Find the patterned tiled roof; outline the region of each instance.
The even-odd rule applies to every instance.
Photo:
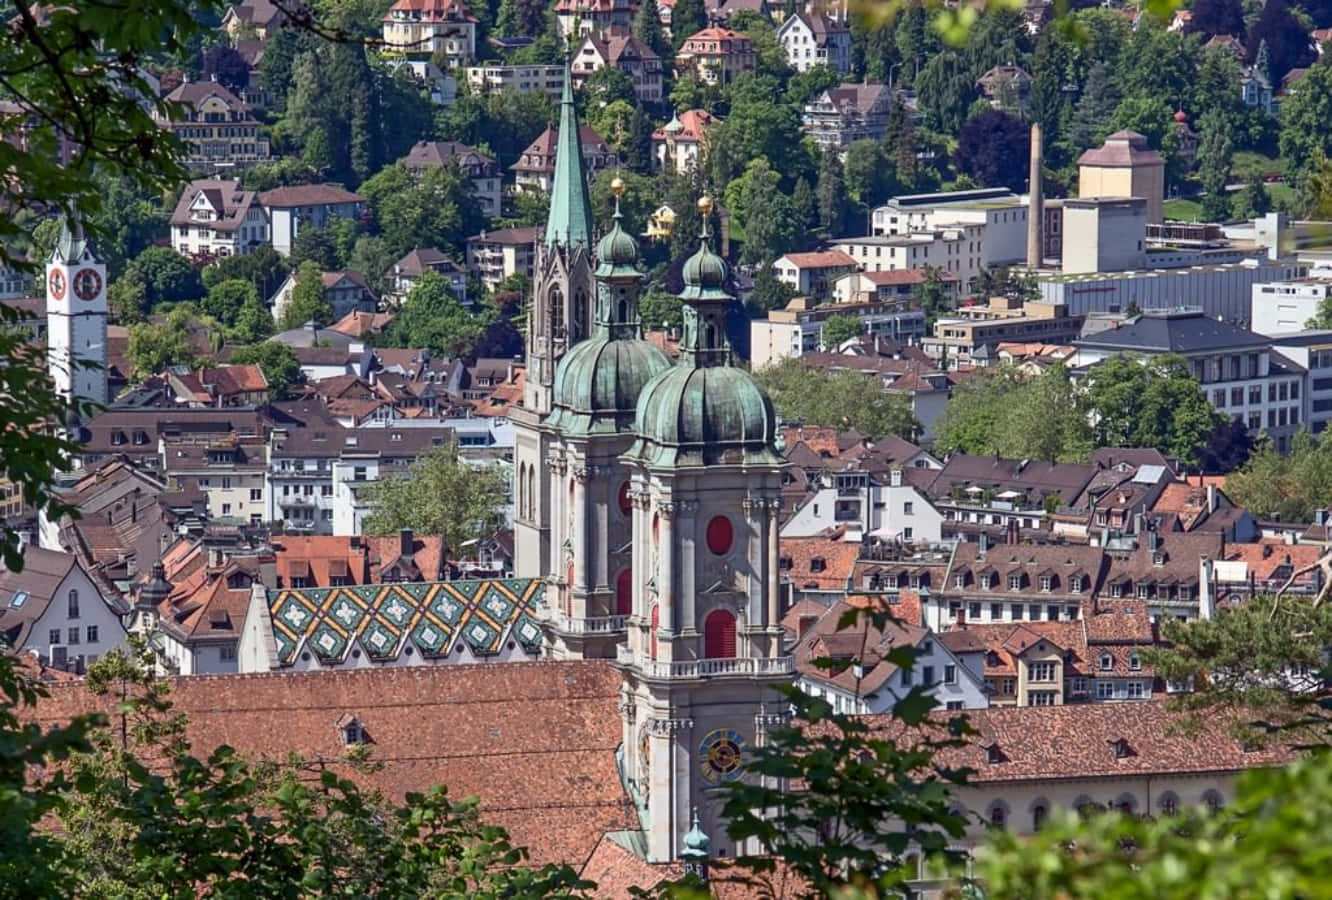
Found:
[[[532,655],[540,650],[541,633],[532,616],[542,583],[533,579],[499,580],[401,583],[310,589],[269,590],[267,597],[280,664],[291,665],[303,651],[309,651],[321,663],[334,666],[344,661],[355,643],[377,662],[396,659],[400,654],[418,652],[425,658],[443,658],[462,641],[475,656],[498,654],[510,637]]]

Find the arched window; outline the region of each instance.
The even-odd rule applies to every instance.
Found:
[[[553,336],[558,337],[563,334],[565,327],[565,319],[563,294],[556,286],[549,291],[547,299],[547,310],[554,329]]]
[[[652,521],[651,532],[652,540],[654,544],[657,544],[659,540],[659,515],[654,513]]]
[[[1163,815],[1172,816],[1178,812],[1179,803],[1177,795],[1169,791],[1162,794],[1159,799],[1159,806]]]
[[[535,466],[529,465],[527,474],[528,482],[527,490],[528,498],[529,518],[535,518],[535,500],[536,496],[535,473]]]
[[[615,615],[628,616],[632,611],[632,569],[626,568],[620,572],[616,579],[615,592]]]
[[[1136,802],[1131,794],[1125,793],[1119,796],[1113,805],[1115,810],[1126,816],[1130,816],[1134,814],[1136,806]]]
[[[1219,791],[1213,790],[1209,790],[1204,793],[1203,798],[1204,803],[1209,811],[1215,813],[1220,811],[1224,805],[1224,801],[1222,796]]]
[[[518,479],[518,516],[521,518],[528,518],[527,481],[527,468],[526,463],[520,464]]]
[[[654,604],[651,609],[650,622],[649,655],[650,659],[657,660],[658,654],[659,604]]]
[[[622,298],[618,304],[618,309],[617,322],[621,324],[627,323],[629,318],[628,309],[628,304],[626,300]]]
[[[704,656],[709,659],[732,658],[736,657],[736,620],[734,614],[726,610],[714,610],[705,618],[704,637]]]
[[[80,619],[79,597],[77,589],[68,591],[68,619]]]
[[[988,819],[990,824],[997,828],[1006,828],[1008,807],[1000,801],[997,801],[990,806],[988,813]]]
[[[709,320],[705,327],[705,349],[713,349],[717,347],[716,329],[714,324]]]
[[[1031,811],[1033,831],[1040,831],[1048,819],[1048,807],[1043,802],[1039,802],[1033,806]]]
[[[622,482],[618,490],[617,497],[617,505],[622,515],[629,516],[632,509],[630,494],[630,484],[627,480]]]

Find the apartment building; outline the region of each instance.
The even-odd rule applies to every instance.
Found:
[[[1071,343],[1079,336],[1084,320],[1083,316],[1070,316],[1064,307],[1036,301],[1021,301],[1006,297],[992,297],[987,303],[960,307],[953,315],[936,320],[933,334],[921,340],[921,349],[943,367],[952,370],[967,366],[991,366],[1000,363],[996,347],[1002,342],[1016,341],[1055,344]]]
[[[903,343],[913,342],[925,336],[925,313],[909,299],[875,299],[817,304],[805,297],[797,297],[783,309],[770,311],[765,318],[750,320],[750,343],[751,365],[757,370],[780,360],[802,356],[821,349],[836,350],[827,346],[823,338],[823,326],[832,317],[854,317],[860,324],[862,334],[884,336]]]
[[[705,109],[690,109],[677,114],[665,125],[655,130],[652,135],[653,157],[659,170],[673,171],[683,175],[702,165],[706,148],[706,136],[709,129],[720,120]]]
[[[480,205],[483,216],[498,217],[502,211],[502,174],[496,160],[492,157],[464,144],[453,141],[419,141],[400,161],[412,174],[419,178],[431,169],[453,165],[457,165],[472,184],[474,196]]]
[[[854,258],[861,269],[868,272],[926,268],[933,268],[956,275],[963,287],[969,286],[984,268],[984,225],[963,223],[956,225],[898,235],[870,235],[838,239],[831,242],[831,247],[844,252]]]
[[[289,256],[301,227],[324,228],[335,218],[357,221],[364,207],[365,198],[334,184],[310,184],[276,188],[259,194],[259,200],[267,212],[272,245],[280,255]]]
[[[871,232],[876,235],[900,236],[962,224],[983,226],[981,264],[986,267],[1012,264],[1025,260],[1027,235],[1028,205],[1026,199],[1004,188],[991,188],[897,196],[890,199],[883,205],[874,209],[871,215]]]
[[[757,53],[748,35],[722,27],[712,26],[701,30],[685,39],[676,56],[676,67],[682,73],[692,73],[699,81],[712,85],[726,85],[741,75],[754,73],[757,63]]]
[[[1314,434],[1321,434],[1332,420],[1332,331],[1322,330],[1302,330],[1291,333],[1280,334],[1273,338],[1273,350],[1307,370],[1307,429]]]
[[[562,93],[566,67],[560,64],[542,65],[518,64],[468,66],[465,70],[466,81],[473,91],[479,93],[497,93],[505,91],[520,93],[545,93],[553,102],[558,103]]]
[[[852,71],[852,42],[850,29],[842,18],[813,11],[793,13],[778,29],[777,38],[784,51],[788,63],[796,72],[803,72],[817,66],[824,66],[841,75]]]
[[[1249,320],[1251,329],[1258,334],[1271,336],[1304,331],[1310,321],[1317,317],[1322,306],[1332,298],[1332,270],[1315,269],[1309,277],[1271,283],[1255,284],[1252,289],[1252,300]]]
[[[552,190],[559,130],[552,124],[527,147],[510,169],[515,173],[516,189],[520,192],[533,189],[548,193]],[[584,124],[579,126],[580,143],[586,175],[590,181],[601,170],[621,165],[619,156],[591,126]]]
[[[396,0],[382,18],[382,38],[388,51],[442,60],[447,69],[460,68],[471,63],[476,57],[477,20],[462,0]]]
[[[657,53],[639,41],[628,28],[614,27],[600,32],[594,31],[586,33],[581,44],[575,53],[571,67],[575,85],[581,88],[592,73],[604,68],[613,68],[625,72],[633,81],[635,97],[643,103],[659,103],[663,96],[663,62]]]
[[[467,268],[469,273],[475,275],[487,289],[493,291],[507,278],[513,275],[522,275],[531,279],[534,273],[535,246],[540,230],[535,227],[518,227],[482,232],[469,238],[466,247]]]
[[[893,91],[884,84],[858,83],[845,83],[829,89],[804,105],[802,118],[804,129],[823,151],[844,152],[849,145],[858,140],[882,141],[893,106]]]
[[[187,148],[185,164],[192,170],[214,173],[240,168],[270,158],[269,142],[259,134],[259,124],[246,103],[221,84],[213,81],[185,81],[163,98],[169,103],[178,104],[178,112],[168,118],[155,111],[154,116],[159,125],[184,142]]]
[[[555,13],[560,39],[570,42],[577,36],[602,33],[614,30],[627,30],[631,28],[636,5],[631,0],[558,0],[555,9]]]
[[[266,442],[262,436],[230,434],[213,438],[194,436],[164,437],[158,442],[161,465],[170,489],[176,491],[198,490],[207,497],[207,510],[210,518],[255,525],[263,523],[266,510],[265,485]]]

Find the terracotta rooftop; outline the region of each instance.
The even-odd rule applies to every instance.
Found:
[[[332,204],[363,203],[364,197],[332,184],[313,184],[282,187],[263,192],[259,196],[260,202],[267,207],[289,208]]]
[[[854,258],[840,250],[784,254],[778,261],[784,260],[800,269],[841,267],[854,268],[857,264]]]
[[[835,532],[833,536],[782,538],[780,542],[780,554],[783,562],[782,575],[793,583],[797,590],[803,589],[829,591],[846,591],[860,548],[859,542],[841,540],[840,533]]]

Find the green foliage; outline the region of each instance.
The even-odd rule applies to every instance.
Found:
[[[126,325],[142,320],[146,307],[147,289],[142,276],[137,272],[128,272],[108,285],[108,303],[111,319],[115,324]]]
[[[89,217],[86,227],[96,235],[98,254],[107,265],[109,277],[115,278],[121,274],[130,260],[152,244],[165,228],[167,216],[157,198],[144,195],[131,177],[112,177],[97,175],[94,180],[105,192],[103,205],[95,215]]]
[[[836,348],[844,342],[860,335],[862,331],[862,327],[858,318],[853,315],[833,315],[824,321],[820,334],[821,342],[825,348]]]
[[[635,13],[632,25],[632,32],[639,42],[663,58],[668,58],[673,56],[671,45],[667,40],[663,31],[657,9],[651,4],[640,4]]]
[[[640,319],[645,331],[653,331],[667,329],[680,329],[682,325],[682,301],[673,295],[657,290],[648,290],[639,301]]]
[[[912,441],[921,427],[913,416],[909,402],[900,395],[876,389],[873,381],[862,373],[849,371],[831,372],[809,369],[798,359],[787,359],[761,369],[755,376],[771,397],[780,417],[787,421],[799,421],[809,425],[847,429],[853,428],[873,439],[895,435]]]
[[[289,394],[292,386],[303,381],[304,377],[299,362],[291,348],[284,344],[273,342],[262,342],[240,347],[233,351],[229,361],[235,364],[257,364],[262,371],[269,386],[270,394],[273,399],[285,399]]]
[[[847,148],[844,164],[844,178],[847,195],[862,207],[870,208],[879,204],[899,188],[892,168],[893,164],[881,143],[867,139],[853,141]]]
[[[517,92],[511,91],[477,94],[460,91],[457,101],[437,115],[437,131],[440,139],[459,141],[468,145],[489,147],[503,170],[515,163],[523,151],[555,117],[550,97],[544,92]]]
[[[226,336],[231,340],[243,344],[252,343],[264,340],[275,333],[275,323],[268,307],[261,299],[247,299],[236,315],[233,327]]]
[[[1025,190],[1030,158],[1030,129],[1022,120],[1011,114],[995,109],[989,109],[968,119],[958,134],[958,143],[952,159],[958,171],[968,175],[983,187],[1008,187],[1013,190]]]
[[[314,261],[307,261],[298,268],[290,299],[282,311],[278,327],[283,330],[299,328],[312,321],[319,327],[326,326],[332,322],[333,310],[324,287],[320,267]]]
[[[1283,100],[1279,141],[1280,154],[1288,175],[1299,182],[1315,169],[1320,153],[1324,158],[1332,154],[1332,66],[1318,65],[1312,67],[1300,84],[1300,89]]]
[[[984,886],[985,896],[999,900],[1117,900],[1150,896],[1167,900],[1206,897],[1312,897],[1324,891],[1329,824],[1332,820],[1332,768],[1324,755],[1316,755],[1280,769],[1251,769],[1236,777],[1234,801],[1219,813],[1193,807],[1175,816],[1157,818],[1102,814],[1083,821],[1071,812],[1054,818],[1037,834],[1026,838],[997,829],[977,857],[976,877]]]
[[[752,289],[746,300],[746,305],[752,317],[762,317],[772,310],[785,308],[796,295],[796,290],[789,284],[778,279],[771,261],[758,264],[756,268]]]
[[[187,331],[168,322],[163,323],[142,322],[129,326],[128,355],[131,363],[133,376],[139,379],[162,373],[169,365],[193,365],[194,359]]]
[[[623,101],[632,107],[636,102],[633,79],[626,71],[608,66],[597,70],[587,77],[580,95],[581,104],[585,115],[592,116],[599,110],[617,101]],[[603,137],[609,136],[601,132]]]
[[[843,236],[849,227],[848,218],[848,199],[843,166],[837,152],[826,152],[821,156],[817,185],[815,190],[818,207],[819,223],[827,237],[832,238]]]
[[[479,232],[485,223],[479,206],[473,195],[471,183],[456,165],[429,168],[419,179],[414,178],[401,164],[384,168],[361,186],[361,193],[365,195],[386,248],[395,260],[416,247],[434,247],[461,257],[468,237]]]
[[[952,310],[954,303],[953,296],[945,286],[937,267],[926,267],[925,276],[921,282],[912,288],[912,299],[925,312],[927,328],[932,329],[935,321],[944,313]]]
[[[656,179],[635,173],[605,169],[598,173],[590,186],[590,197],[595,221],[602,223],[608,228],[615,208],[615,198],[611,191],[611,183],[617,176],[624,181],[624,192],[619,204],[623,219],[622,228],[632,235],[640,235],[646,230],[649,216],[662,203]]]
[[[1201,123],[1202,135],[1197,152],[1198,176],[1199,183],[1205,193],[1202,200],[1204,215],[1211,221],[1223,221],[1230,210],[1230,202],[1226,192],[1226,186],[1230,181],[1233,158],[1233,146],[1226,122],[1218,115],[1208,115]]]
[[[1205,445],[1223,419],[1208,403],[1197,382],[1189,373],[1187,362],[1181,357],[1167,354],[1142,361],[1121,353],[1091,368],[1085,380],[1086,402],[1094,423],[1094,436],[1097,446],[1155,447],[1168,456],[1174,456],[1190,466],[1195,466]]]
[[[1226,487],[1228,496],[1259,518],[1293,522],[1311,521],[1315,510],[1332,506],[1332,445],[1322,438],[1300,431],[1292,440],[1289,454],[1276,453],[1270,442],[1265,442],[1256,449],[1242,469],[1228,477]]]
[[[419,534],[442,535],[450,557],[462,554],[464,541],[490,536],[501,523],[509,491],[506,477],[496,465],[475,466],[461,459],[457,444],[453,442],[432,450],[415,461],[404,477],[382,478],[367,486],[367,501],[372,510],[365,519],[364,533],[375,535],[395,535],[404,527]]]
[[[772,259],[798,247],[802,241],[803,233],[790,197],[782,193],[779,187],[781,176],[771,168],[765,159],[757,158],[750,163],[742,175],[728,184],[725,195],[726,205],[739,226],[744,229],[745,241],[741,257],[742,261],[753,264],[766,259]]]
[[[381,236],[361,235],[356,240],[346,261],[346,268],[361,274],[372,291],[379,296],[383,296],[391,287],[389,272],[399,257],[394,256],[385,240]]]
[[[333,271],[340,268],[340,260],[337,246],[331,229],[308,226],[300,229],[292,243],[289,261],[292,268],[299,269],[306,261],[313,262],[322,271]]]
[[[799,110],[781,100],[781,86],[776,77],[764,75],[738,77],[727,89],[730,113],[726,120],[715,125],[709,133],[709,163],[715,183],[725,184],[746,170],[751,163],[762,160],[780,176],[783,187],[789,190],[799,177],[813,175],[814,159],[802,133]]]
[[[241,310],[247,303],[258,303],[260,298],[252,282],[242,279],[231,279],[218,282],[210,287],[207,294],[201,303],[201,309],[210,316],[228,326],[234,325]]]
[[[158,246],[150,246],[144,250],[127,265],[126,274],[132,273],[142,281],[146,290],[145,305],[151,309],[161,303],[174,303],[201,298],[203,294],[203,287],[198,270],[183,256],[170,248]]]
[[[384,336],[385,345],[390,346],[431,349],[434,353],[455,357],[468,355],[474,343],[479,339],[490,319],[469,313],[451,293],[446,278],[432,271],[422,276],[407,295],[402,306]]]
[[[677,52],[686,39],[705,27],[707,22],[703,0],[678,0],[677,6],[672,10],[671,28],[673,49]]]
[[[253,285],[260,299],[266,301],[281,285],[292,267],[279,253],[270,246],[257,247],[252,253],[222,257],[204,269],[201,274],[204,287],[211,288],[220,282],[235,279],[245,280]]]
[[[957,388],[939,423],[936,444],[939,448],[974,454],[996,454],[1010,458],[1025,458],[1058,461],[1082,461],[1088,457],[1092,448],[1091,431],[1087,423],[1087,414],[1063,366],[1056,364],[1035,377],[1028,376],[1015,366],[1006,365],[993,370],[979,371]]]

